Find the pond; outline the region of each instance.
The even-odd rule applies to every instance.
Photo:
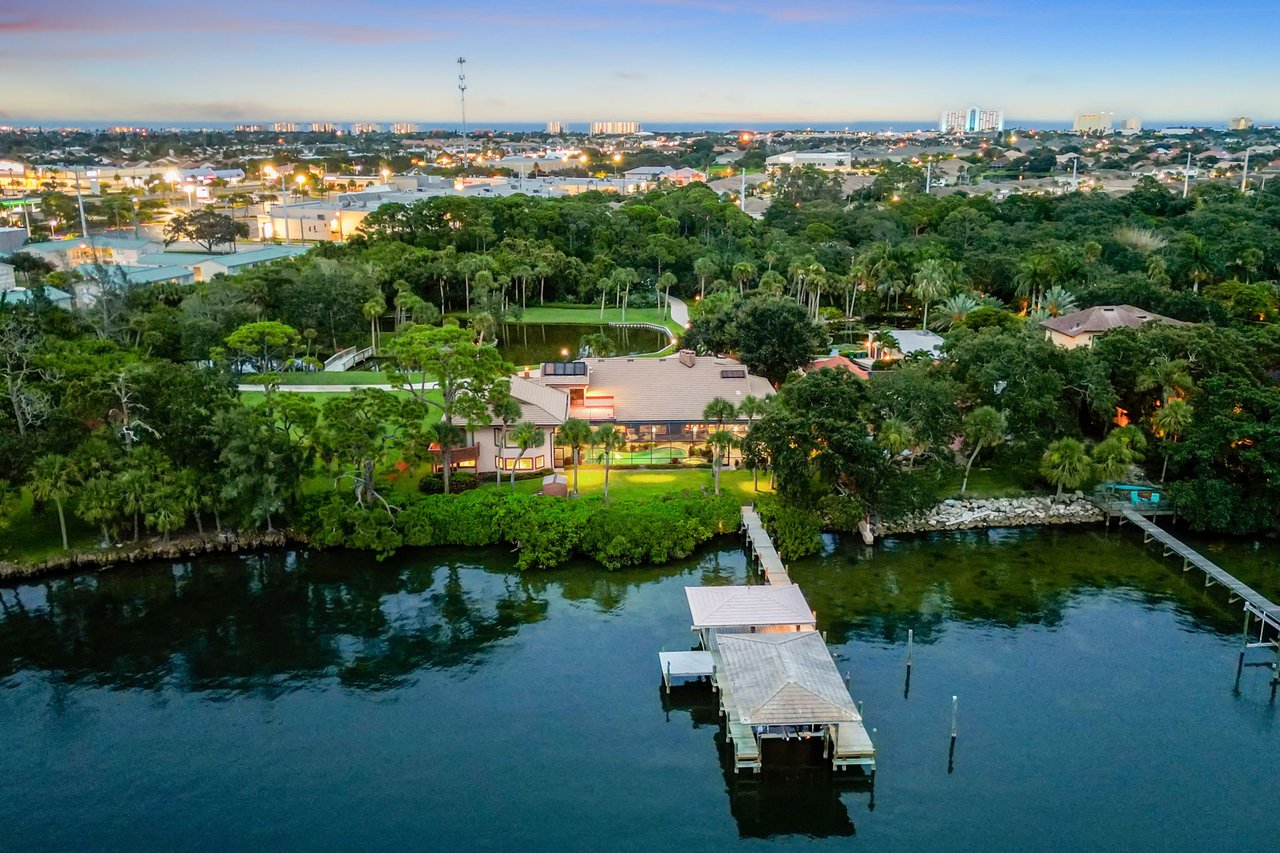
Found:
[[[655,653],[691,644],[683,586],[743,582],[745,558],[730,539],[668,567],[612,573],[588,566],[517,575],[504,551],[421,551],[378,562],[361,554],[288,552],[155,564],[0,588],[0,847],[8,849],[276,849],[715,850],[742,847],[819,850],[1275,849],[1275,803],[1280,801],[1280,712],[1267,702],[1269,670],[1250,666],[1234,690],[1240,610],[1127,531],[996,531],[886,540],[873,549],[831,538],[825,554],[792,565],[874,734],[881,764],[873,788],[796,768],[739,778],[726,770],[710,691],[696,686],[664,698]],[[1274,597],[1280,589],[1275,550],[1215,545],[1216,558]],[[959,696],[959,740],[948,764],[951,695]],[[906,630],[916,631],[911,684],[904,667]]]
[[[514,323],[500,325],[498,331],[499,350],[507,360],[516,365],[535,365],[547,361],[561,361],[579,357],[582,341],[588,334],[606,334],[616,346],[616,355],[634,355],[655,352],[667,347],[670,342],[670,335],[650,328],[613,327],[603,324],[560,324]]]

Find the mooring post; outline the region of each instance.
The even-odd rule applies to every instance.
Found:
[[[947,773],[952,774],[954,767],[954,757],[957,735],[957,719],[958,697],[954,695],[952,697],[952,720]]]
[[[904,699],[909,698],[909,693],[912,669],[913,657],[913,629],[908,629],[906,669],[904,685]]]
[[[1249,640],[1249,635],[1250,613],[1246,608],[1244,619],[1244,625],[1242,635],[1242,645],[1239,655],[1235,684],[1238,691]]]
[[[1271,682],[1270,702],[1274,703],[1276,698],[1277,688],[1280,687],[1280,638],[1278,638],[1276,649],[1276,661],[1273,667],[1273,676]]]
[[[671,678],[671,666],[670,661],[667,661],[664,676],[665,693],[670,694]]]

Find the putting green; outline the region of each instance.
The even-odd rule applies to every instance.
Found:
[[[683,450],[676,448],[655,448],[650,450],[631,452],[619,452],[614,454],[614,464],[669,464],[672,460],[681,459],[686,455]]]

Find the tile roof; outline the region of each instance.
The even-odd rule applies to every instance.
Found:
[[[1096,306],[1041,321],[1040,326],[1070,337],[1075,337],[1084,334],[1096,334],[1120,327],[1138,327],[1148,322],[1158,322],[1173,325],[1185,325],[1183,322],[1128,305]]]
[[[510,379],[511,394],[522,406],[522,419],[532,422],[539,426],[555,426],[563,423],[568,417],[569,396],[563,391],[514,375]]]
[[[766,397],[775,393],[767,379],[750,374],[739,362],[729,358],[697,357],[692,368],[683,364],[677,355],[658,358],[629,357],[584,359],[589,369],[589,395],[613,397],[614,419],[619,422],[702,422],[705,406],[716,397],[723,397],[738,406],[747,396]],[[745,373],[744,378],[725,378],[721,372],[732,369]]]

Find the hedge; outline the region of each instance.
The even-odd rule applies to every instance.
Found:
[[[690,555],[698,545],[716,536],[737,529],[741,510],[735,498],[686,494],[648,498],[616,499],[607,506],[600,497],[569,499],[483,489],[448,495],[395,496],[390,505],[355,505],[348,495],[338,493],[313,499],[300,521],[298,532],[315,545],[374,550],[381,560],[403,546],[482,546],[506,544],[517,546],[516,568],[556,568],[575,556],[588,556],[609,569],[663,563]]]

